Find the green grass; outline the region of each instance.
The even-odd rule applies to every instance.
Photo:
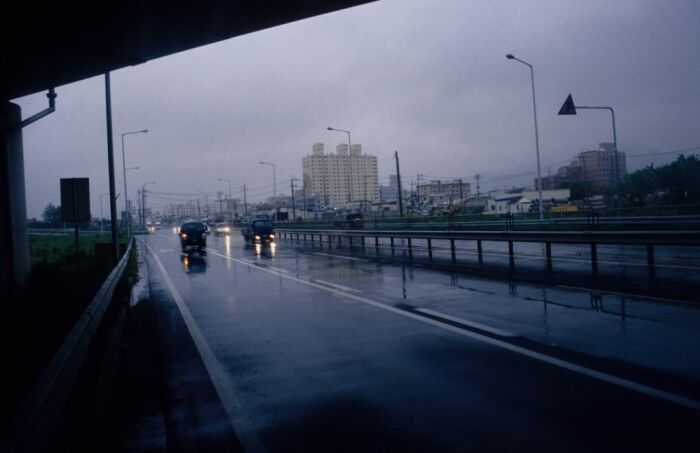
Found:
[[[75,255],[75,238],[71,235],[63,236],[41,235],[29,235],[29,242],[30,256],[32,268],[38,264],[56,264],[68,260]],[[111,236],[106,234],[104,235],[87,235],[79,237],[79,244],[80,256],[84,258],[94,256],[95,252],[95,244],[111,244]],[[126,238],[120,237],[120,244],[126,244]]]

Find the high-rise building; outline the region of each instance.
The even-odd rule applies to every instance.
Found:
[[[318,194],[321,207],[352,208],[368,208],[371,204],[379,201],[377,160],[376,156],[362,154],[361,145],[355,143],[349,151],[347,144],[341,144],[337,146],[335,154],[324,154],[324,144],[317,143],[312,146],[312,154],[303,158],[304,193],[308,196],[313,193]]]

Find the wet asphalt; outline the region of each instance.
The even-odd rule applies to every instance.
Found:
[[[695,305],[588,291],[553,285],[539,285],[476,277],[372,259],[361,252],[288,240],[265,246],[246,245],[240,236],[209,237],[207,250],[181,252],[176,234],[169,230],[161,230],[144,238],[152,299],[183,317],[223,409],[211,406],[211,391],[205,399],[213,426],[219,426],[224,413],[244,449],[251,451],[525,451],[656,450],[695,451],[696,430],[700,425],[700,309]],[[691,268],[698,263],[670,253],[659,262]],[[191,392],[194,401],[183,406],[197,412],[196,392]]]

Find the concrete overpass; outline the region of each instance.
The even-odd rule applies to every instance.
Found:
[[[366,3],[371,0],[307,0],[290,2],[281,0],[212,0],[197,2],[183,0],[113,1],[106,2],[15,2],[2,30],[2,59],[5,70],[1,91],[0,125],[3,140],[0,161],[0,295],[9,296],[26,282],[30,271],[26,223],[26,205],[22,139],[22,128],[60,108],[60,102],[50,91],[47,109],[31,116],[23,121],[20,107],[10,101],[16,98],[102,74],[121,68],[146,62],[153,59],[286,23]],[[111,155],[111,116],[107,98],[108,146]],[[112,192],[111,209],[112,221],[116,225],[116,203]]]

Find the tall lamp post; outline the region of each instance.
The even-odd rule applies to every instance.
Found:
[[[218,178],[219,181],[224,182],[228,182],[228,186],[229,190],[228,189],[227,207],[227,211],[228,211],[231,218],[230,220],[233,220],[233,217],[230,212],[230,202],[232,193],[231,189],[231,185],[232,181],[230,179],[224,178]]]
[[[127,238],[131,237],[130,236],[130,218],[128,202],[127,182],[126,175],[125,153],[125,149],[124,136],[129,135],[143,133],[147,133],[149,129],[141,130],[123,133],[121,135],[122,152],[123,164],[123,171],[124,185],[126,222],[127,234]]]
[[[130,225],[131,219],[131,205],[130,207],[131,200],[127,200],[126,205],[125,215],[128,220],[128,222],[124,222]],[[123,171],[127,172],[135,170],[139,170],[141,168],[138,166],[132,166],[134,167],[128,167]]]
[[[354,200],[353,193],[353,182],[352,178],[351,165],[351,132],[348,130],[339,129],[331,127],[327,127],[327,130],[345,133],[348,135],[348,157],[347,164],[348,186],[348,203],[350,203]]]
[[[274,194],[275,210],[275,220],[277,220],[277,203],[276,180],[276,168],[274,163],[272,163],[260,161],[259,164],[264,165],[272,166],[273,172],[273,190]]]
[[[531,73],[532,95],[533,102],[534,122],[536,146],[537,164],[537,183],[539,202],[539,219],[544,220],[544,211],[541,184],[542,186],[541,172],[539,147],[538,128],[536,106],[534,75],[534,70],[532,65],[510,54],[506,54],[506,58],[510,60],[515,60],[529,67]]]

